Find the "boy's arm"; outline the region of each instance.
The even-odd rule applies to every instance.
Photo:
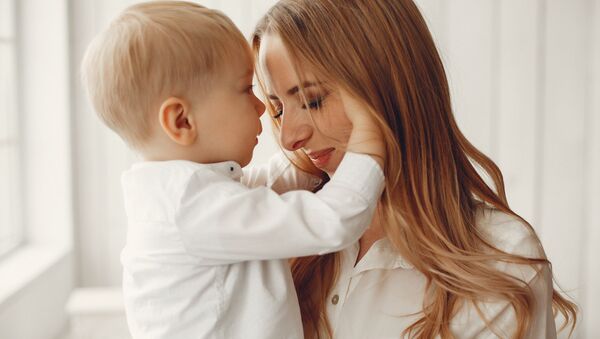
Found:
[[[365,103],[344,90],[340,90],[340,94],[344,108],[347,117],[353,125],[353,129],[348,141],[347,151],[352,152],[366,154],[372,156],[382,168],[385,168],[386,152],[386,146],[380,126],[383,122],[378,123],[375,119],[376,113],[371,111]]]
[[[341,92],[346,114],[354,126],[348,142],[347,152],[329,183],[316,194],[306,191],[294,191],[280,195],[264,187],[249,189],[236,181],[211,187],[210,182],[192,181],[188,187],[189,197],[184,194],[176,222],[180,228],[183,242],[191,253],[195,254],[207,264],[217,264],[240,261],[297,257],[337,251],[357,241],[369,225],[379,198],[384,188],[384,176],[382,170],[385,159],[385,144],[378,126],[365,105],[347,93]]]
[[[253,188],[261,186],[265,186],[270,188],[276,192],[282,194],[294,190],[307,190],[312,191],[321,184],[322,179],[317,176],[310,174],[299,169],[290,162],[285,153],[281,151],[271,157],[266,164],[244,168],[241,183],[248,187]]]
[[[237,182],[229,181],[216,182],[213,178],[193,177],[181,201],[178,213],[175,217],[182,236],[182,240],[189,252],[195,255],[205,264],[220,264],[250,260],[279,259],[326,253],[339,250],[357,241],[369,225],[384,184],[383,172],[379,166],[370,156],[351,153],[347,153],[332,179],[322,190],[315,194],[307,191],[294,191],[280,195],[264,186],[250,189]]]

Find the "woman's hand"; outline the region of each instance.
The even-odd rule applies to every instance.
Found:
[[[385,142],[378,123],[368,107],[356,98],[352,96],[347,92],[342,90],[340,94],[347,117],[353,125],[353,129],[349,139],[347,150],[351,152],[367,154],[371,156],[384,168],[386,152]]]

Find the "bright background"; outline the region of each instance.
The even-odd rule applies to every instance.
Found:
[[[0,0],[0,254],[0,304],[0,338],[12,339],[63,338],[70,327],[73,338],[123,338],[118,292],[121,276],[119,253],[124,243],[125,223],[119,177],[135,159],[121,141],[98,122],[83,94],[77,70],[88,42],[123,8],[137,1],[114,0]],[[504,173],[510,205],[533,224],[540,235],[559,283],[581,305],[583,316],[574,338],[600,338],[600,304],[600,265],[596,260],[600,254],[600,0],[418,0],[437,42],[448,71],[457,119],[468,138],[499,164]],[[225,11],[248,36],[257,20],[276,1],[268,0],[214,0],[197,2]],[[262,163],[278,149],[268,130],[263,133],[253,162]]]

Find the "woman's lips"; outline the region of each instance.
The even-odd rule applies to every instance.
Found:
[[[307,154],[312,161],[315,166],[321,168],[325,166],[330,159],[332,155],[335,148],[329,148],[324,150],[313,152],[307,153]]]

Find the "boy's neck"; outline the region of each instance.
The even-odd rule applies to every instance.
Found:
[[[143,148],[139,149],[139,153],[144,161],[161,161],[184,160],[203,163],[205,159],[201,156],[200,152],[194,152],[194,146],[181,146],[169,140],[158,140],[150,140]]]
[[[183,146],[172,143],[166,145],[164,144],[158,144],[154,143],[145,147],[144,149],[139,151],[141,156],[144,161],[167,161],[182,160],[189,161],[201,164],[210,164],[228,161],[232,161],[232,159],[217,159],[205,156],[203,152],[192,145],[193,146]]]

